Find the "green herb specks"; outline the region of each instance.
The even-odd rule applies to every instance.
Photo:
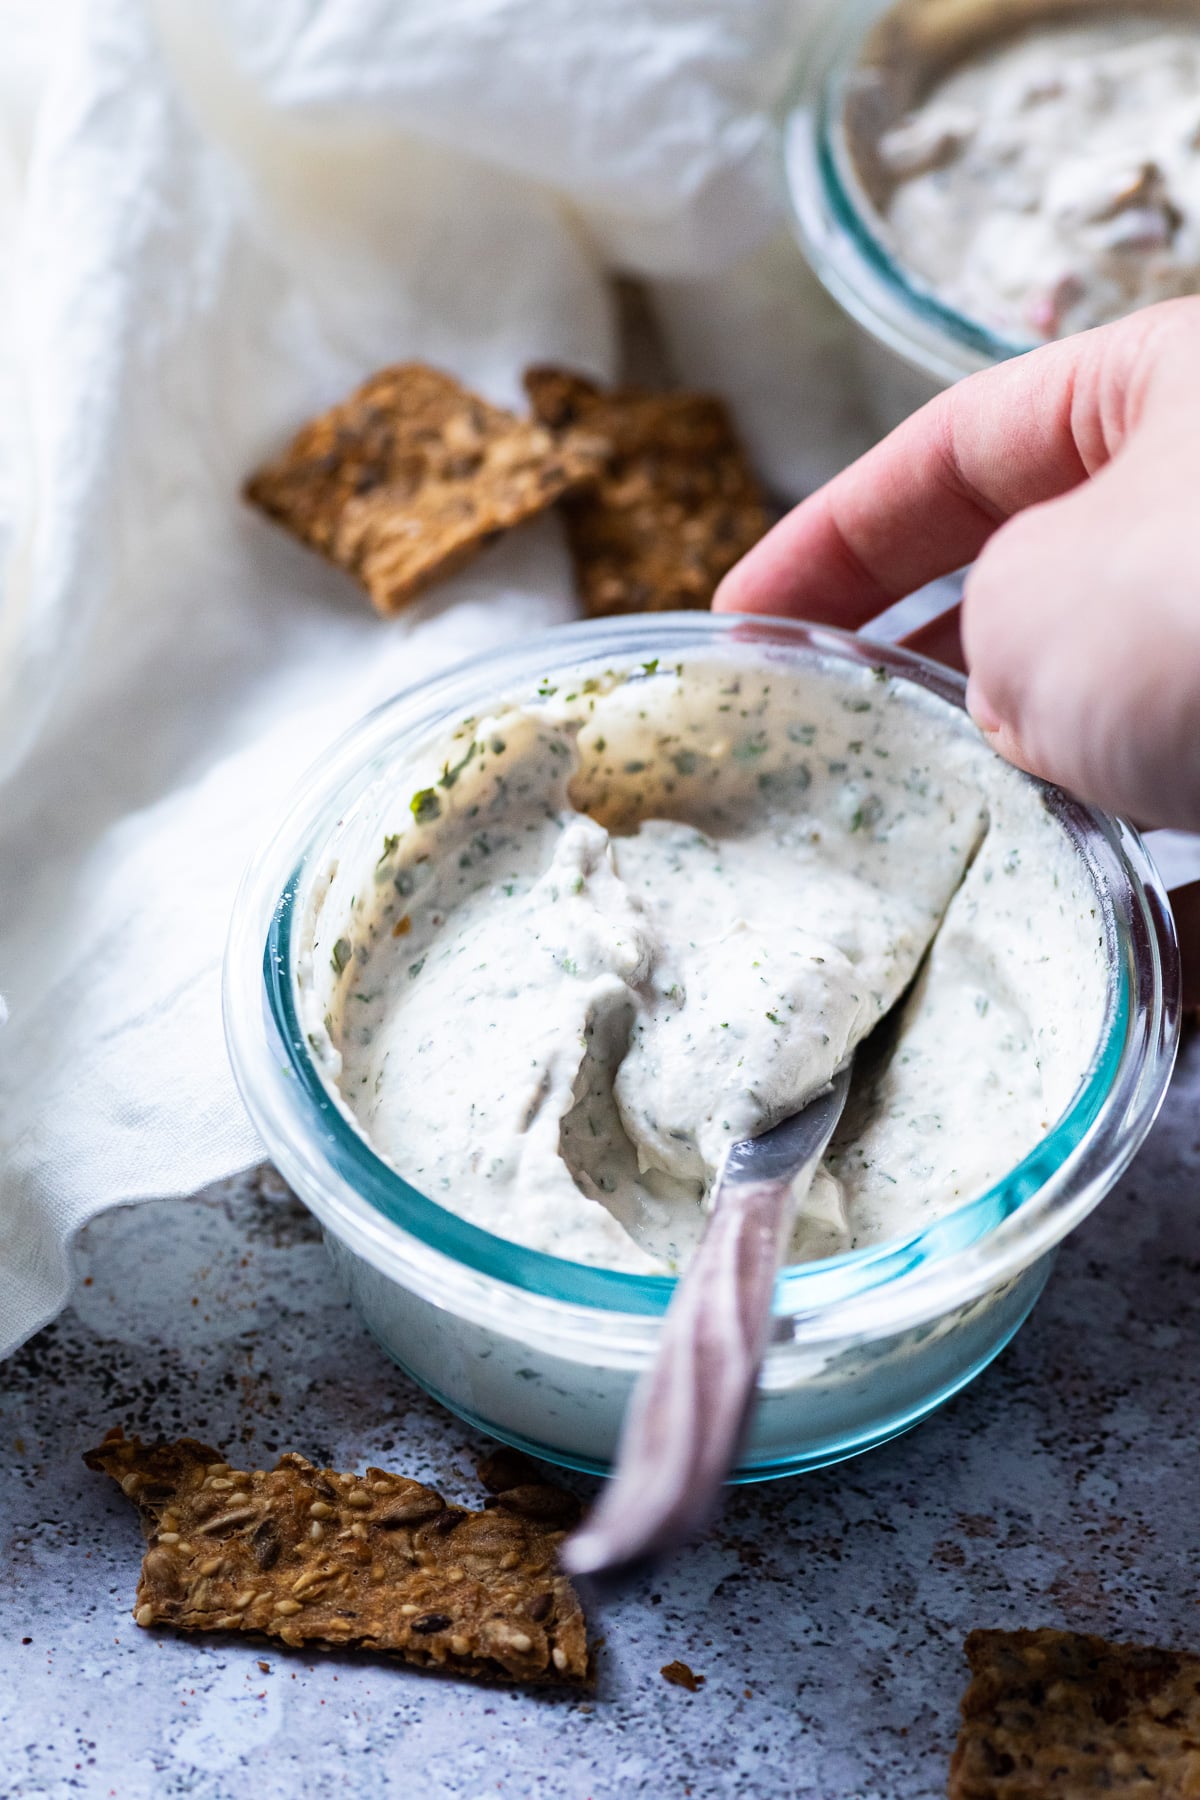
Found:
[[[455,784],[463,770],[467,767],[479,750],[479,743],[473,739],[466,752],[459,762],[452,765],[448,762],[444,765],[438,783],[441,788],[449,790]]]

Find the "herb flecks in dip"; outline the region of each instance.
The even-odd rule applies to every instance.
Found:
[[[995,1180],[1044,1133],[1076,1085],[1098,1036],[1104,991],[1101,932],[1089,883],[1034,787],[994,758],[954,710],[868,668],[856,676],[735,658],[552,677],[525,700],[463,723],[451,740],[413,760],[413,780],[377,842],[373,868],[340,872],[318,917],[302,983],[314,1050],[371,1144],[420,1190],[494,1233],[571,1259],[641,1272],[678,1268],[695,1244],[723,1149],[801,1107],[899,1000],[938,938],[891,1035],[867,1048],[846,1121],[798,1218],[791,1257],[822,1256],[917,1228]]]
[[[1049,339],[1112,320],[1151,302],[1200,291],[1200,20],[1109,14],[1083,22],[1046,24],[992,44],[941,79],[920,105],[881,139],[877,151],[892,188],[884,210],[899,258],[950,304],[970,317],[1023,339]]]

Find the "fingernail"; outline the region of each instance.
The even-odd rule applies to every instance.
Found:
[[[981,691],[976,677],[972,675],[968,680],[966,695],[966,705],[971,718],[985,734],[993,735],[1000,730],[1003,722]]]

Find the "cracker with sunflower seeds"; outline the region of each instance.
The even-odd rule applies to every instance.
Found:
[[[481,1512],[446,1504],[434,1488],[374,1467],[360,1475],[315,1467],[297,1454],[284,1455],[273,1470],[238,1471],[216,1451],[192,1439],[146,1444],[117,1430],[83,1458],[90,1468],[110,1475],[139,1509],[147,1541],[133,1614],[138,1625],[245,1632],[273,1637],[290,1646],[355,1647],[394,1655],[411,1664],[478,1678],[524,1683],[583,1685],[591,1679],[586,1627],[578,1599],[557,1566],[557,1546],[580,1512],[575,1497],[542,1481],[534,1465],[506,1451],[479,1466],[490,1497]]]
[[[968,1636],[965,1647],[973,1678],[962,1701],[962,1725],[950,1772],[948,1800],[1081,1800],[1082,1795],[1103,1794],[1111,1800],[1197,1800],[1200,1795],[1200,1656],[1054,1630],[976,1630]]]
[[[437,578],[455,571],[504,531],[548,508],[562,495],[598,474],[608,447],[587,431],[555,432],[488,403],[443,372],[416,362],[380,370],[345,400],[303,426],[282,455],[255,472],[245,484],[245,497],[302,541],[361,581],[380,613],[393,614]]]
[[[738,443],[727,408],[715,397],[686,392],[604,391],[584,377],[559,369],[538,366],[526,372],[525,383],[538,421],[562,435],[585,430],[611,444],[609,461],[596,480],[565,496],[562,504],[581,597],[589,615],[708,607],[721,576],[765,533],[769,522],[757,482]]]

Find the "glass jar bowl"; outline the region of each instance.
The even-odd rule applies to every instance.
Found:
[[[1197,0],[1159,0],[1151,7],[1124,0],[842,0],[819,12],[800,54],[798,83],[788,103],[782,133],[785,178],[796,231],[805,254],[827,289],[885,355],[870,357],[872,372],[892,393],[888,424],[934,392],[965,375],[1032,348],[1037,340],[1010,335],[949,305],[899,254],[884,216],[886,181],[876,151],[881,136],[928,91],[941,73],[982,45],[1037,23],[1147,13],[1198,18]]]
[[[497,1238],[423,1195],[374,1152],[324,1080],[302,1029],[298,985],[307,922],[338,865],[357,868],[378,838],[382,811],[415,750],[468,715],[532,694],[547,677],[592,666],[620,669],[689,656],[817,671],[874,667],[962,711],[962,679],[910,653],[796,623],[679,613],[568,626],[475,660],[401,694],[358,724],[307,773],[280,827],[248,871],[234,910],[225,968],[225,1024],[236,1079],[271,1159],[318,1218],[359,1313],[387,1353],[437,1399],[485,1431],[552,1461],[595,1472],[607,1471],[633,1382],[651,1360],[674,1280],[577,1264]],[[1145,1137],[1168,1083],[1178,1032],[1179,970],[1170,911],[1155,869],[1131,829],[1047,788],[1046,796],[1093,886],[1111,955],[1103,1026],[1085,1076],[1054,1129],[990,1191],[910,1237],[780,1272],[771,1340],[737,1480],[763,1479],[843,1459],[900,1433],[975,1376],[1015,1333],[1042,1289],[1057,1243],[1106,1194]]]

